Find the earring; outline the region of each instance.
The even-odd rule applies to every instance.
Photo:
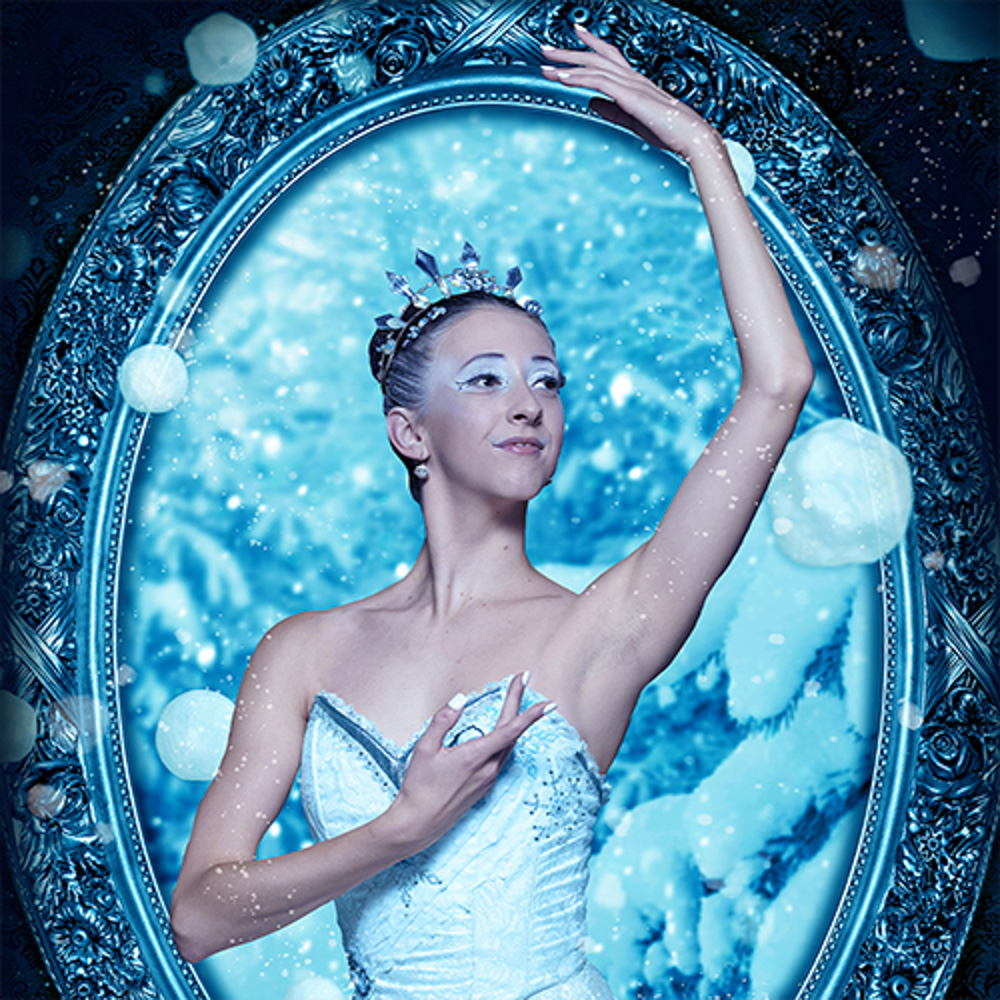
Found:
[[[413,475],[419,480],[426,481],[429,475],[429,471],[426,465],[422,462],[413,467]]]

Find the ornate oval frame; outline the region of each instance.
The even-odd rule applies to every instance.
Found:
[[[972,386],[950,318],[911,235],[865,164],[813,105],[766,63],[704,23],[663,3],[601,3],[599,19],[587,4],[467,0],[413,4],[348,1],[318,8],[272,34],[261,46],[254,74],[238,85],[196,88],[173,108],[136,154],[71,259],[39,335],[6,442],[2,468],[10,471],[3,571],[8,636],[4,687],[34,706],[39,734],[28,756],[5,767],[3,832],[17,888],[57,986],[71,996],[205,997],[200,982],[176,952],[144,847],[130,788],[118,711],[103,725],[99,705],[118,706],[115,630],[119,549],[131,479],[147,419],[124,405],[116,386],[117,366],[134,345],[175,341],[213,277],[248,227],[298,176],[354,139],[402,118],[460,105],[518,104],[586,117],[585,101],[539,78],[537,41],[571,45],[571,24],[580,20],[618,43],[640,69],[699,109],[723,133],[751,149],[759,178],[753,200],[781,269],[822,340],[852,417],[899,443],[913,470],[915,515],[907,540],[882,563],[885,629],[882,706],[871,794],[855,860],[835,918],[799,997],[943,997],[976,904],[997,822],[998,741],[996,480]],[[870,288],[851,277],[855,254],[872,235],[897,251],[905,269],[898,289]],[[66,797],[57,821],[36,816],[26,808],[28,789],[42,783]],[[275,87],[277,69],[295,85]]]

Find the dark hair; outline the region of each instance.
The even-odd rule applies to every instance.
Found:
[[[383,385],[383,414],[396,407],[418,410],[426,403],[426,380],[436,342],[456,319],[477,309],[492,306],[516,310],[544,325],[537,315],[528,312],[513,299],[499,296],[479,289],[434,303],[445,308],[445,314],[428,322],[417,337],[399,349],[390,365]],[[378,328],[371,337],[368,350],[371,370],[377,380],[381,370],[384,356],[382,348],[391,332]],[[397,453],[409,472],[410,493],[419,501],[420,480],[412,474],[417,463]],[[405,322],[417,315],[419,311],[411,305],[406,308],[401,317]]]

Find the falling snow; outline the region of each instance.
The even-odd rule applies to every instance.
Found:
[[[525,292],[542,302],[566,374],[567,442],[556,479],[536,502],[529,520],[528,550],[544,571],[577,591],[649,536],[667,502],[732,403],[740,377],[703,214],[678,164],[666,157],[654,160],[638,144],[552,120],[544,131],[515,112],[437,115],[433,137],[414,124],[398,126],[392,143],[363,140],[295,186],[231,258],[191,327],[191,386],[182,402],[150,425],[123,549],[123,659],[134,666],[135,681],[122,689],[130,765],[157,872],[169,894],[203,784],[174,778],[156,752],[157,724],[172,698],[211,689],[233,699],[249,654],[268,626],[297,611],[340,604],[392,583],[408,570],[419,544],[421,523],[386,441],[377,388],[367,371],[365,344],[374,316],[393,306],[381,273],[407,268],[418,245],[449,266],[470,235],[494,272],[521,265]],[[672,668],[643,697],[612,777],[614,792],[597,829],[590,954],[614,983],[641,982],[661,991],[678,977],[749,975],[755,944],[778,919],[768,909],[830,843],[864,779],[877,700],[880,634],[869,569],[796,566],[782,553],[764,515],[705,607],[705,613]],[[214,956],[198,968],[216,998],[349,995],[332,912],[326,908],[266,938]],[[296,790],[262,845],[262,858],[299,849],[308,839]],[[803,418],[809,427],[842,412],[835,381],[820,375]],[[567,157],[588,172],[584,198],[558,173]],[[822,885],[843,884],[846,862],[833,846]],[[197,739],[184,748],[207,776],[218,761]],[[796,826],[818,809],[822,819],[800,838]],[[825,929],[831,911],[817,907],[814,928]],[[196,710],[188,722],[212,726]]]

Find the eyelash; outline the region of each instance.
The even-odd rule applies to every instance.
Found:
[[[492,388],[496,385],[502,384],[503,379],[495,373],[485,372],[470,377],[461,383],[462,388]],[[549,392],[558,393],[565,384],[565,378],[561,373],[557,375],[548,374],[540,376],[536,383]]]
[[[461,383],[462,388],[491,388],[495,385],[502,383],[502,379],[494,373],[484,372],[472,376]],[[487,380],[493,380],[489,384]]]

